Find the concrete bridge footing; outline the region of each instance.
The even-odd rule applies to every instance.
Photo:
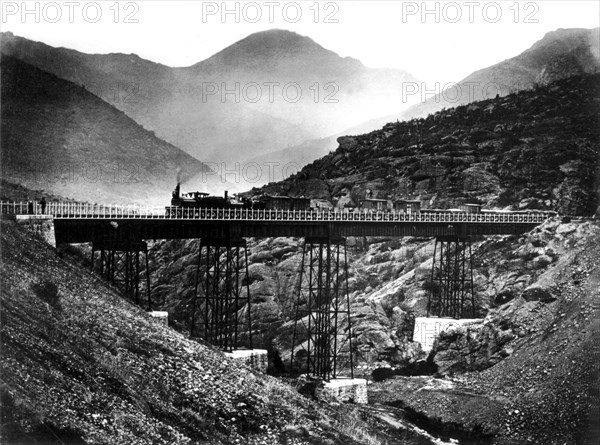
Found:
[[[56,249],[56,240],[54,226],[54,220],[52,215],[16,215],[15,219],[18,225],[24,226],[31,232],[39,236],[50,245]]]
[[[324,382],[323,387],[317,394],[317,398],[328,401],[333,401],[345,403],[349,402],[359,404],[368,404],[367,383],[367,379],[351,378],[337,378]]]
[[[236,361],[246,365],[258,372],[266,374],[268,363],[267,349],[238,349],[231,352],[225,352],[224,354],[228,357]]]

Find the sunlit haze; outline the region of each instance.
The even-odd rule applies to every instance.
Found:
[[[323,1],[279,2],[211,2],[175,1],[97,2],[98,7],[88,2],[6,2],[2,4],[2,30],[55,46],[62,46],[88,53],[134,53],[144,58],[170,66],[188,66],[205,59],[231,44],[255,32],[274,28],[287,29],[309,37],[324,47],[344,56],[353,57],[374,68],[385,67],[402,69],[427,82],[457,82],[475,70],[514,56],[528,48],[548,32],[560,28],[593,28],[599,25],[600,3],[596,1],[478,2]]]

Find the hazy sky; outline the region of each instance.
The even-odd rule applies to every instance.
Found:
[[[420,79],[429,82],[456,82],[472,72],[518,54],[543,37],[546,32],[561,28],[583,27],[588,28],[598,27],[600,20],[600,1],[459,1],[455,2],[369,1],[268,1],[246,2],[154,1],[116,2],[112,0],[92,2],[85,1],[27,2],[25,12],[21,1],[2,1],[1,29],[55,46],[63,46],[89,53],[105,53],[112,52],[135,53],[144,58],[172,66],[187,66],[204,59],[252,33],[273,28],[288,29],[310,37],[323,46],[341,55],[357,58],[370,67],[389,67],[407,70]]]

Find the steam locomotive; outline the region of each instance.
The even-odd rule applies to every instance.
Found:
[[[238,208],[244,208],[248,209],[253,208],[250,200],[243,198],[240,200],[230,198],[226,190],[223,197],[215,196],[210,196],[210,194],[201,192],[192,192],[181,194],[180,191],[180,185],[178,184],[172,194],[171,207],[186,208],[203,208],[207,209]]]

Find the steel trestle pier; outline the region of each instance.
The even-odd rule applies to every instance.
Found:
[[[337,378],[344,371],[353,378],[352,346],[351,341],[349,296],[347,292],[348,266],[345,238],[306,238],[303,249],[299,286],[299,294],[296,304],[296,316],[292,343],[291,364],[292,369],[298,367],[300,371],[328,381]]]
[[[473,259],[471,245],[472,241],[471,237],[436,237],[431,276],[431,286],[427,309],[427,316],[434,316],[456,318],[476,318],[476,309],[473,278]]]
[[[251,304],[248,271],[247,247],[245,239],[213,238],[202,238],[199,248],[194,296],[192,303],[190,335],[194,336],[200,332],[205,341],[229,353],[241,346],[252,349]],[[201,319],[199,329],[195,326],[199,314]]]
[[[99,252],[99,269],[100,273],[106,280],[120,288],[124,295],[142,307],[140,296],[140,278],[142,274],[140,257],[142,254],[145,265],[145,287],[147,298],[146,304],[148,312],[152,310],[150,294],[150,277],[148,259],[148,248],[146,242],[140,241],[113,242],[104,240],[92,242],[91,264],[92,270],[96,263],[96,252]]]

